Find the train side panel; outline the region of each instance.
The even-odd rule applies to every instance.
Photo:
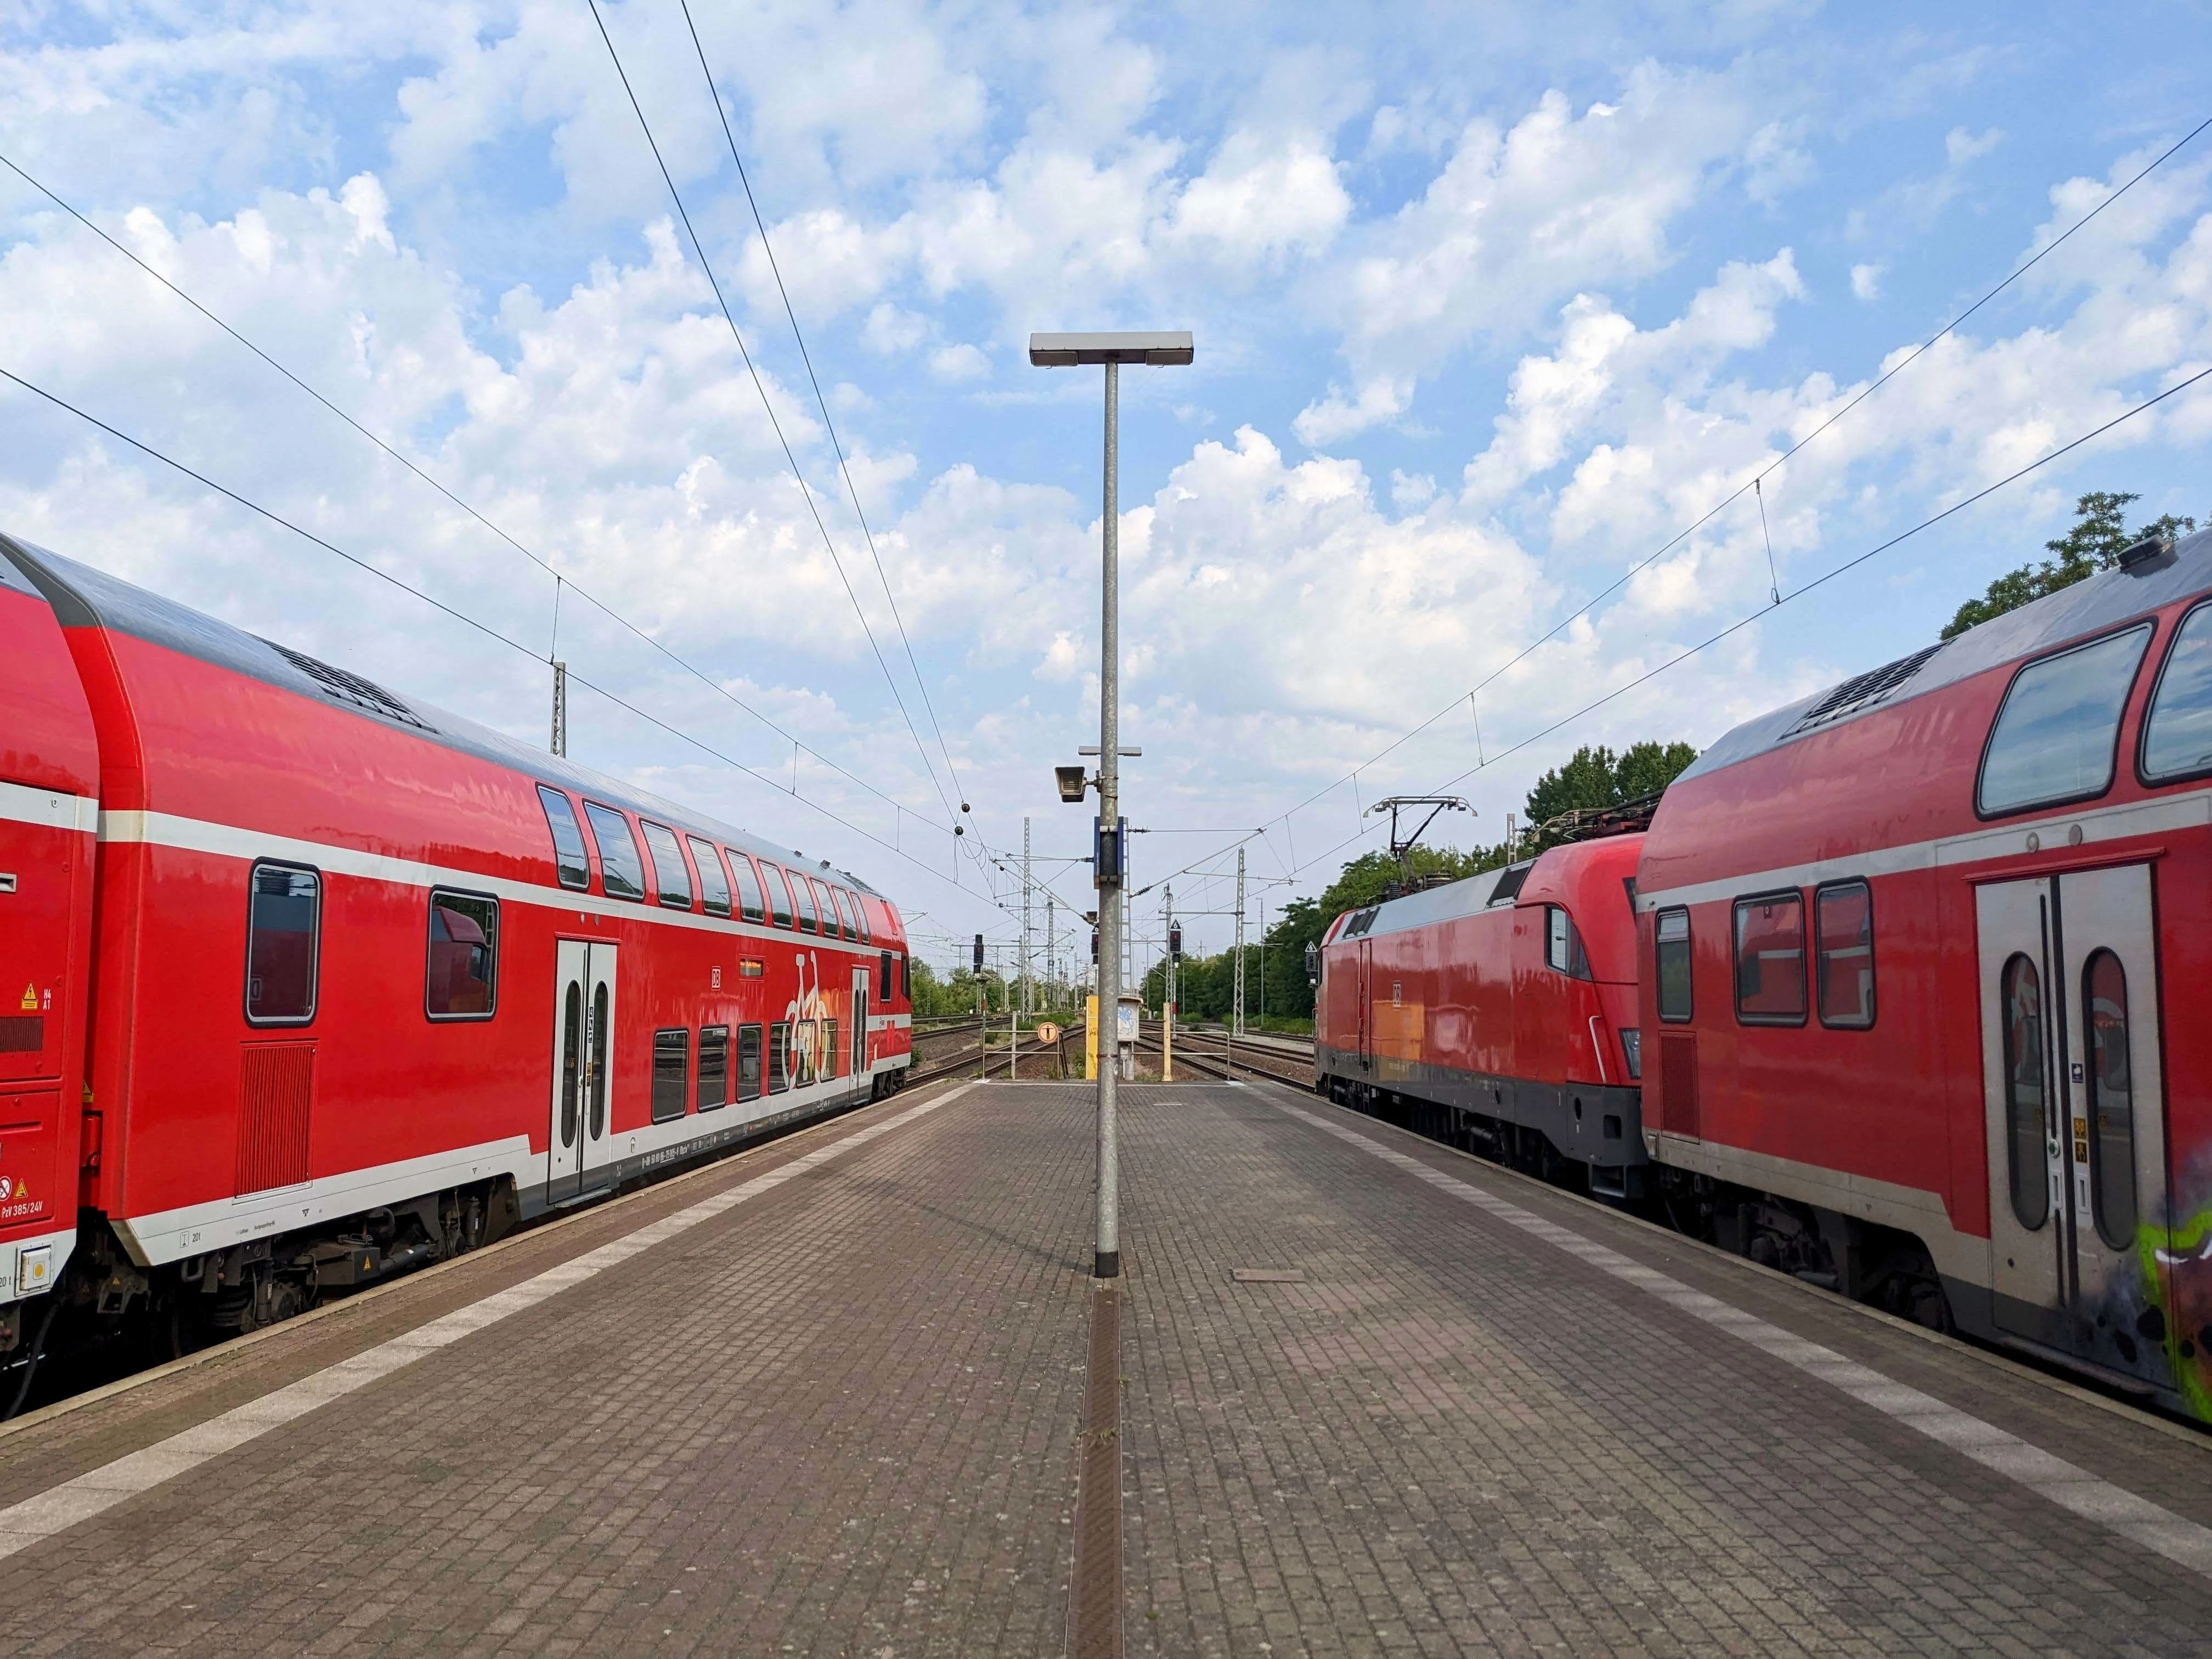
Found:
[[[99,757],[90,714],[52,608],[0,555],[0,703],[9,714],[0,735],[0,1352],[21,1341],[21,1303],[58,1285],[75,1247],[80,1167],[85,1156],[82,1119]]]

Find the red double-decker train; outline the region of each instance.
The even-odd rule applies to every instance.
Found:
[[[2212,974],[2212,533],[2131,548],[2118,568],[1729,732],[1668,788],[1644,833],[1558,847],[1529,863],[1340,917],[1325,940],[1317,1085],[1341,1098],[1650,1208],[1686,1230],[1894,1311],[2047,1355],[2201,1417],[2212,1411],[2212,1025],[2191,1012]],[[1587,1130],[1592,1111],[1621,1120],[1619,1143]]]
[[[149,1314],[179,1341],[284,1318],[319,1293],[477,1246],[530,1217],[896,1087],[910,1059],[910,971],[898,908],[862,881],[28,544],[0,538],[0,1357],[32,1370],[59,1316],[94,1333]]]

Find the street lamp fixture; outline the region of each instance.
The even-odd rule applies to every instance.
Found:
[[[1098,834],[1112,834],[1117,856],[1121,845],[1118,782],[1118,372],[1123,363],[1160,367],[1189,365],[1194,360],[1194,338],[1188,331],[1033,333],[1030,344],[1030,362],[1039,367],[1103,366],[1104,373],[1104,453],[1102,526],[1102,665]],[[1119,1277],[1115,1065],[1111,1058],[1099,1066],[1097,1103],[1097,1170],[1094,1275],[1105,1280]],[[1120,979],[1125,873],[1116,855],[1110,868],[1102,857],[1095,870],[1103,923],[1098,945],[1098,1004],[1102,1023],[1100,1054],[1118,1057],[1103,1036],[1120,1029]],[[1081,790],[1069,796],[1061,769],[1063,799],[1080,800]]]
[[[1054,773],[1060,797],[1064,803],[1079,804],[1083,800],[1089,781],[1085,767],[1079,765],[1054,767]]]

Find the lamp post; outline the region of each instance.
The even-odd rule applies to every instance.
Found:
[[[1118,808],[1118,368],[1124,363],[1178,367],[1193,362],[1194,344],[1189,331],[1032,334],[1030,361],[1040,368],[1103,365],[1104,371],[1104,450],[1102,571],[1102,661],[1098,787],[1100,799],[1094,874],[1100,893],[1098,1000],[1101,1015],[1117,1036],[1112,1049],[1101,1042],[1097,1083],[1097,1163],[1094,1276],[1109,1279],[1119,1277],[1117,1135],[1115,1116],[1116,1064],[1103,1056],[1117,1053],[1126,840]]]

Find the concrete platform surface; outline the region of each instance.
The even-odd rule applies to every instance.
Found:
[[[0,1652],[1051,1654],[1068,1646],[1090,1340],[1091,1095],[1083,1086],[999,1084],[914,1092],[0,1432]],[[1291,1089],[1255,1084],[1126,1089],[1119,1374],[1120,1646],[1131,1654],[2181,1653],[2212,1650],[2212,1442],[1376,1124]]]

